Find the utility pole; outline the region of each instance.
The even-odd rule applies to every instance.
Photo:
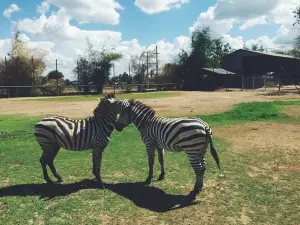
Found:
[[[156,44],[156,54],[155,52],[156,58],[156,76],[158,76],[158,53],[159,55],[157,46]]]
[[[113,67],[114,81],[114,96],[115,94],[115,66],[113,62]]]
[[[78,81],[77,82],[79,92],[79,96],[81,93],[81,89],[79,85],[80,85],[80,80],[79,82],[80,78],[79,64],[77,59],[77,77]]]
[[[130,62],[129,65],[129,69],[128,67],[129,71],[128,80],[127,82],[129,83],[131,77],[130,76],[130,68],[131,70],[130,66]]]
[[[147,72],[146,76],[147,80],[146,80],[148,84],[148,85],[147,85],[149,89],[149,52],[148,50],[146,53],[146,64]]]
[[[57,80],[56,79],[57,83],[56,82],[57,90],[57,97],[59,94],[59,89],[58,85],[59,81],[58,73],[57,72],[58,72],[57,67],[57,58],[56,61],[56,70]]]

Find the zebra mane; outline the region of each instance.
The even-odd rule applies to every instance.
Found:
[[[103,98],[98,98],[99,101],[100,99],[100,101],[97,106],[94,110],[94,114],[95,114],[101,110],[102,106],[104,106],[104,105],[106,101],[106,100],[115,98],[115,94],[113,93],[105,93]]]
[[[141,125],[148,120],[154,117],[156,113],[154,109],[147,105],[139,101],[132,99],[131,99],[128,101],[132,109],[132,107],[140,108],[138,109],[140,110],[145,110],[145,108],[147,113],[148,113],[146,117],[143,118],[140,125]],[[141,116],[143,115],[138,115]]]

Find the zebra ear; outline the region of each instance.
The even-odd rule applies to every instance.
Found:
[[[129,103],[131,107],[134,106],[135,99],[134,101],[134,99],[130,99],[129,102]]]

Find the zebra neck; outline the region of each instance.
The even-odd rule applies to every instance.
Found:
[[[103,127],[106,131],[111,133],[114,129],[117,118],[110,112],[106,112],[108,113],[103,113],[95,115],[93,116],[95,124],[99,127]]]
[[[139,130],[144,128],[148,126],[154,118],[155,117],[147,118],[149,117],[144,117],[144,115],[138,115],[140,116],[136,116],[134,119],[134,124]]]

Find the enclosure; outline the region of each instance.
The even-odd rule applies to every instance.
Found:
[[[252,91],[229,91],[214,92],[168,92],[125,94],[120,94],[116,97],[128,99],[132,97],[152,106],[158,115],[169,116],[198,116],[212,126],[215,145],[221,161],[221,171],[218,170],[209,152],[207,154],[207,167],[203,191],[196,200],[188,204],[182,204],[184,195],[188,194],[194,182],[194,174],[184,153],[165,153],[166,177],[164,181],[154,181],[149,187],[142,183],[146,177],[148,168],[145,148],[135,127],[130,126],[122,133],[114,132],[110,143],[103,156],[102,178],[107,185],[107,190],[99,190],[92,180],[91,165],[91,151],[78,152],[60,151],[56,160],[57,168],[64,178],[64,182],[60,184],[47,185],[43,183],[39,162],[41,151],[33,136],[33,126],[43,116],[57,114],[75,118],[81,118],[90,115],[97,103],[97,96],[86,96],[0,99],[0,155],[1,159],[0,170],[0,220],[2,224],[17,224],[21,223],[36,224],[147,224],[296,224],[300,219],[299,207],[300,201],[299,133],[300,123],[300,95],[295,93],[273,94],[276,92]],[[159,177],[159,162],[155,160],[154,180]]]

